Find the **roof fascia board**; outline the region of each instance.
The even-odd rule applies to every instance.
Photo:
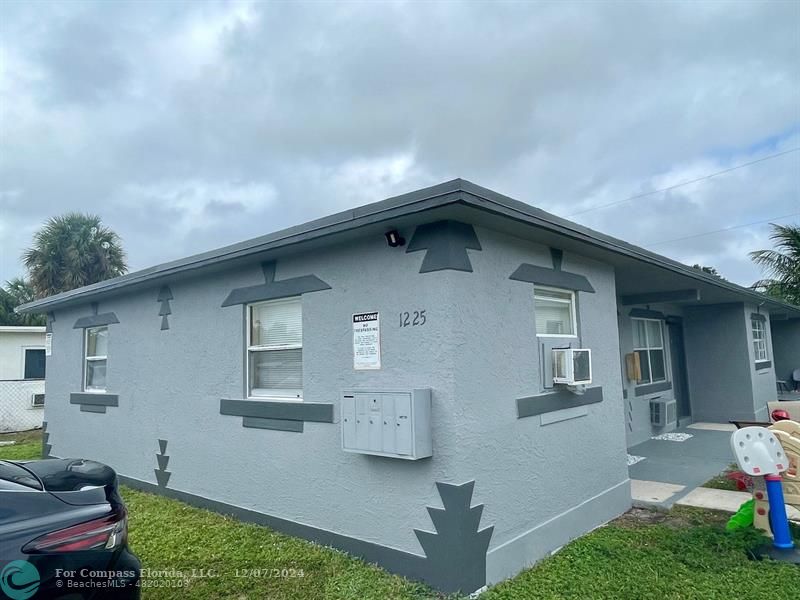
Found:
[[[585,243],[690,277],[697,280],[749,297],[754,302],[765,303],[800,313],[798,307],[768,298],[761,294],[749,289],[704,273],[689,266],[612,237],[571,222],[521,202],[465,181],[466,203],[490,212],[495,212],[514,219],[548,229]]]
[[[205,268],[211,265],[301,243],[307,241],[333,235],[359,227],[460,202],[464,194],[453,187],[453,181],[414,193],[385,200],[377,204],[391,203],[381,208],[367,206],[359,209],[350,210],[258,238],[145,269],[133,273],[66,292],[19,306],[14,310],[19,313],[43,312],[57,306],[63,307],[86,302],[94,296],[122,288]]]
[[[53,307],[85,302],[94,296],[136,284],[141,284],[200,269],[216,264],[333,235],[362,226],[445,206],[459,203],[545,229],[611,252],[632,258],[750,298],[754,302],[763,303],[800,314],[800,309],[789,304],[769,299],[759,293],[701,272],[678,262],[556,216],[514,199],[464,180],[457,179],[440,184],[339,213],[257,238],[168,263],[22,305],[15,310],[20,313],[43,312]]]

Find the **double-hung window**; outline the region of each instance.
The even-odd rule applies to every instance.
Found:
[[[298,400],[302,400],[302,311],[301,298],[297,297],[253,304],[248,306],[248,389],[250,397],[267,397]]]
[[[662,321],[655,319],[648,319],[632,318],[634,329],[634,351],[639,357],[641,372],[641,378],[637,383],[652,383],[666,381],[666,371]]]
[[[751,324],[753,340],[753,346],[755,362],[765,362],[769,360],[766,339],[766,322],[758,319],[751,319]]]
[[[105,392],[106,386],[107,357],[108,341],[108,327],[93,327],[85,329],[84,354],[84,391],[95,392]]]
[[[535,286],[534,291],[534,300],[535,320],[537,336],[542,337],[576,337],[575,293],[573,291],[541,287]]]

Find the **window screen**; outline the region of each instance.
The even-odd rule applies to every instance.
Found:
[[[302,399],[302,307],[300,297],[263,303],[249,306],[250,332],[248,351],[249,390],[251,396],[267,396],[298,399]]]
[[[537,335],[554,336],[572,336],[576,335],[574,319],[574,293],[570,291],[535,288],[534,297],[535,321]]]

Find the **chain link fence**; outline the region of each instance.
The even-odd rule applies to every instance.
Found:
[[[45,380],[1,380],[0,385],[0,433],[23,431],[43,427]]]

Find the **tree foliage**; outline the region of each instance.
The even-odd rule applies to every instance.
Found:
[[[22,259],[29,273],[31,285],[37,298],[41,298],[101,281],[124,274],[127,270],[126,260],[119,236],[111,229],[103,225],[99,216],[86,214],[70,213],[65,215],[50,218],[34,236],[33,246],[23,253]]]
[[[40,326],[45,324],[45,316],[32,314],[20,315],[15,313],[14,310],[17,306],[35,300],[35,295],[32,286],[27,282],[21,278],[15,278],[5,283],[5,288],[0,288],[0,326]]]
[[[766,277],[753,284],[753,288],[775,298],[800,306],[800,226],[771,224],[772,230],[770,238],[775,244],[775,248],[771,250],[759,250],[750,253],[751,259],[764,270]]]
[[[721,279],[725,279],[716,269],[715,267],[711,266],[706,266],[698,264],[693,264],[692,268],[699,270],[707,274],[717,277]]]

